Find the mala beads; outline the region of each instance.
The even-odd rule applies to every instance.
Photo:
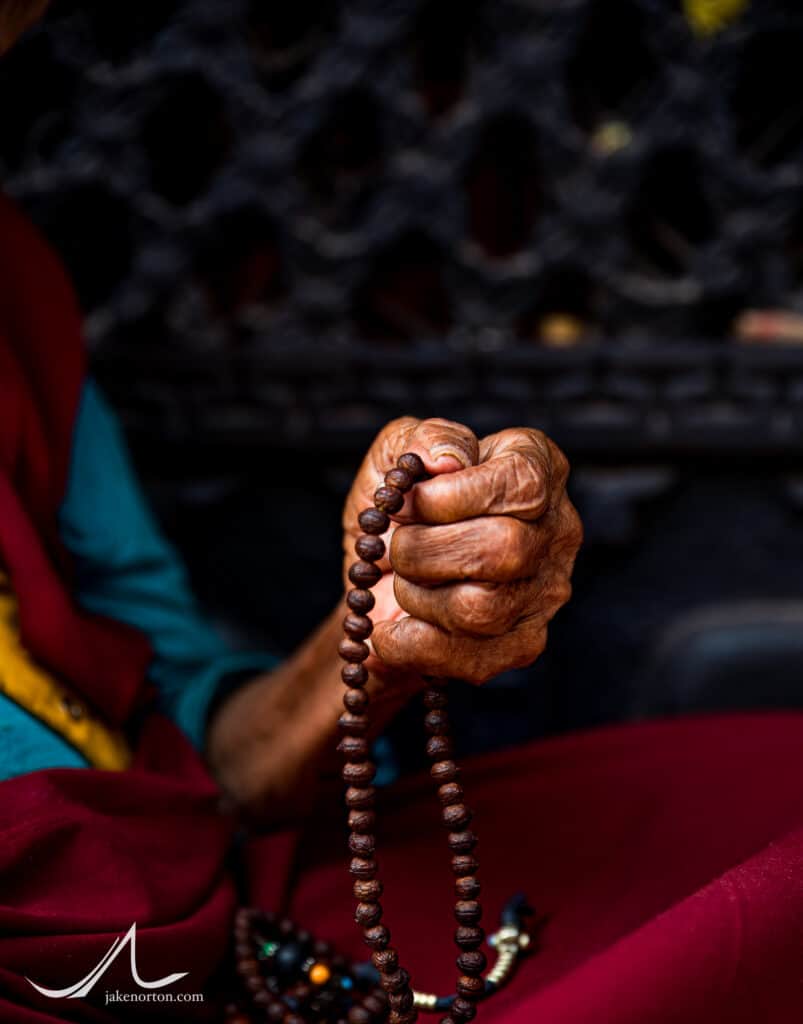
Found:
[[[354,588],[347,595],[348,612],[343,623],[345,636],[338,649],[345,663],[342,672],[345,711],[339,722],[343,737],[338,748],[346,759],[342,772],[346,791],[354,895],[357,901],[355,920],[363,929],[364,942],[373,950],[372,960],[380,975],[380,984],[388,996],[390,1024],[414,1024],[420,1009],[439,1009],[437,997],[415,997],[408,972],[400,965],[398,953],[390,944],[390,931],[382,921],[381,893],[375,857],[374,767],[366,737],[369,728],[366,660],[370,652],[366,641],[374,628],[368,614],[376,603],[370,590],[383,575],[376,563],[385,556],[386,546],[381,537],[390,526],[390,516],[402,510],[405,493],[427,476],[423,461],[413,453],[403,454],[374,495],[374,506],[363,510],[357,519],[363,532],[354,545],[358,557],[347,573]],[[475,853],[477,837],[469,828],[473,816],[465,803],[449,729],[446,680],[430,678],[424,695],[427,756],[432,761],[430,772],[437,785],[443,823],[447,829],[456,896],[454,913],[457,923],[454,939],[459,949],[457,991],[442,1024],[463,1024],[475,1018],[477,1001],[486,993],[483,972],[487,961],[480,948],[485,937],[481,924],[480,884],[476,876],[479,865]]]
[[[375,765],[370,758],[368,672],[364,664],[371,651],[366,642],[374,629],[370,616],[376,602],[371,590],[383,575],[377,564],[387,553],[382,536],[404,504],[404,494],[427,475],[423,462],[413,453],[403,454],[374,495],[374,506],[364,509],[357,518],[362,532],[355,544],[357,559],[349,569],[348,611],[343,621],[344,637],[339,646],[345,688],[338,749],[345,759],[341,774],[346,785],[352,889],[356,902],[355,919],[371,952],[371,963],[352,963],[286,920],[247,907],[238,911],[235,927],[237,970],[245,998],[226,1007],[227,1024],[245,1024],[255,1019],[294,1024],[415,1024],[419,1012],[446,1012],[440,1024],[467,1024],[477,1015],[477,1002],[495,992],[510,977],[520,953],[530,944],[523,919],[532,912],[522,895],[515,896],[503,910],[501,929],[487,940],[498,952],[494,967],[485,978],[486,957],[480,948],[484,941],[476,851],[477,837],[471,829],[472,814],[466,803],[449,731],[447,679],[428,678],[424,694],[426,746],[445,828],[455,883],[455,942],[458,948],[456,993],[445,997],[414,991],[383,919],[382,893],[376,858]]]

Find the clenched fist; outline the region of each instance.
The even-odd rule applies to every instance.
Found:
[[[377,601],[372,615],[375,625],[371,640],[376,656],[368,663],[375,672],[399,671],[462,678],[479,684],[505,670],[530,664],[544,650],[548,622],[570,596],[570,574],[583,533],[579,518],[565,491],[569,464],[559,449],[539,431],[525,428],[509,429],[478,440],[469,428],[446,420],[402,418],[387,425],[374,441],[356,477],[344,507],[344,573],[355,559],[354,544],[360,532],[356,516],[373,502],[373,493],[404,451],[419,454],[432,478],[414,486],[385,536],[387,555],[379,564],[385,573],[373,591]]]

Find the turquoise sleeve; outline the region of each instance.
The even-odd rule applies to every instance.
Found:
[[[245,674],[254,674],[274,667],[278,660],[266,652],[235,652],[202,614],[193,596],[180,557],[162,535],[140,491],[117,420],[95,384],[89,380],[83,392],[76,425],[68,484],[60,515],[60,531],[63,542],[74,558],[76,571],[76,600],[85,608],[130,624],[147,633],[154,653],[148,675],[157,688],[163,710],[183,730],[197,748],[202,748],[209,707],[219,694]]]

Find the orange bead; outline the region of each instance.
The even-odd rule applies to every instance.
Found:
[[[309,978],[312,983],[316,985],[323,985],[329,980],[331,973],[328,967],[321,963],[314,963],[309,971]]]

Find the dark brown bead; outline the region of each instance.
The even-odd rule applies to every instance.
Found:
[[[358,761],[368,756],[370,749],[370,745],[368,741],[365,737],[357,736],[343,736],[336,747],[339,752],[353,761]]]
[[[366,590],[358,589],[349,590],[346,598],[348,606],[352,611],[358,614],[367,614],[375,607],[375,598],[373,594]]]
[[[353,895],[358,901],[375,902],[381,897],[383,890],[382,883],[377,879],[366,881],[357,880],[353,884]]]
[[[391,1010],[396,1012],[403,1013],[412,1008],[414,999],[412,990],[409,988],[396,993],[389,993],[388,998],[388,1004]]]
[[[447,806],[461,802],[464,796],[464,791],[462,786],[455,782],[442,784],[438,789],[438,797],[442,805]]]
[[[475,926],[469,926],[461,925],[456,929],[454,938],[457,945],[463,950],[474,950],[478,948],[484,940],[485,934],[482,928]]]
[[[357,641],[350,638],[345,638],[340,642],[338,650],[341,658],[349,662],[362,662],[369,656],[370,652],[368,645],[363,642]]]
[[[487,959],[484,953],[479,950],[461,952],[456,959],[457,967],[464,974],[478,976],[484,971],[487,965]]]
[[[382,909],[379,903],[372,902],[362,902],[357,905],[355,912],[355,922],[362,927],[370,927],[378,924],[382,917]]]
[[[386,546],[381,537],[369,534],[364,534],[358,538],[355,544],[355,550],[357,555],[362,559],[368,562],[375,562],[380,560],[384,555],[386,551]]]
[[[423,462],[419,456],[413,453],[408,452],[401,455],[397,461],[397,466],[410,474],[414,481],[421,479],[427,475],[427,472]]]
[[[424,718],[424,726],[427,732],[433,735],[441,735],[448,732],[449,728],[449,721],[447,713],[444,710],[436,709],[428,712]]]
[[[382,1015],[387,1005],[387,1000],[383,991],[381,1000],[376,994],[370,994],[363,999],[363,1006],[377,1018]]]
[[[473,1020],[476,1015],[477,1011],[476,1007],[473,1001],[458,996],[454,1001],[450,1009],[450,1014],[459,1022],[467,1022]]]
[[[362,689],[354,688],[350,688],[344,693],[343,700],[344,705],[349,711],[357,713],[364,711],[368,706],[370,702],[369,695]]]
[[[460,900],[456,902],[454,910],[454,916],[459,923],[465,925],[477,925],[481,919],[482,913],[482,908],[478,901],[471,899],[469,900]]]
[[[467,876],[456,880],[455,891],[460,900],[471,900],[475,899],[479,896],[481,889],[480,881],[474,876]]]
[[[448,760],[443,760],[434,762],[430,769],[430,773],[433,779],[439,784],[454,781],[459,777],[460,770],[454,761]]]
[[[376,564],[361,560],[353,563],[349,569],[348,574],[349,579],[356,587],[364,589],[369,589],[377,584],[382,575],[382,571]]]
[[[427,755],[433,760],[442,760],[450,758],[453,752],[453,747],[451,739],[447,736],[431,736],[428,740],[426,746]]]
[[[445,709],[448,705],[448,693],[442,689],[429,688],[425,692],[423,698],[424,706],[431,710],[440,709]]]
[[[386,532],[390,524],[390,519],[386,513],[376,508],[367,508],[358,515],[358,522],[361,529],[364,533],[374,535],[380,535]]]
[[[411,1010],[401,1012],[392,1010],[388,1018],[388,1024],[414,1024],[418,1019],[417,1011],[411,1009]]]
[[[376,822],[376,816],[374,811],[365,809],[351,809],[348,815],[348,826],[352,831],[362,833],[368,833],[373,832]]]
[[[354,854],[361,857],[370,857],[374,855],[376,843],[373,835],[361,833],[352,833],[349,837],[348,844],[350,851]]]
[[[235,945],[235,953],[238,959],[245,959],[252,958],[254,950],[252,944],[247,941],[237,941]]]
[[[451,864],[453,873],[458,877],[463,877],[475,874],[479,868],[479,863],[475,856],[465,854],[459,854],[452,857]]]
[[[295,923],[289,918],[282,918],[278,925],[279,930],[282,935],[287,936],[293,935],[295,933],[296,929]]]
[[[369,726],[369,720],[367,715],[363,714],[356,714],[349,712],[344,712],[340,717],[338,721],[341,731],[349,735],[365,735]]]
[[[265,1007],[266,1008],[274,1002],[274,998],[270,992],[263,988],[259,991],[254,993],[252,997],[253,1001],[256,1005]]]
[[[350,863],[349,869],[352,876],[356,878],[369,880],[375,877],[377,870],[377,862],[372,858],[353,857]]]
[[[390,931],[385,925],[377,925],[365,930],[363,934],[363,939],[365,943],[370,948],[376,951],[380,951],[385,950],[390,940]]]
[[[343,623],[344,632],[351,638],[357,640],[363,640],[370,636],[373,629],[373,624],[367,616],[350,613],[345,616]]]
[[[368,671],[364,665],[359,663],[347,663],[341,667],[341,678],[346,685],[354,687],[359,687],[363,686],[367,683],[369,676]]]
[[[474,832],[470,831],[460,831],[458,832],[451,832],[448,837],[448,844],[451,850],[455,853],[471,853],[477,844],[478,838]]]
[[[324,958],[329,956],[331,952],[331,944],[323,940],[316,940],[313,945],[313,955],[317,958]]]
[[[244,977],[246,977],[259,974],[259,966],[257,961],[252,957],[250,958],[240,959],[237,963],[237,972]]]
[[[264,981],[261,975],[250,975],[245,978],[244,981],[246,988],[252,993],[257,993],[264,990]]]
[[[381,485],[374,493],[374,503],[377,508],[384,512],[392,515],[400,511],[404,503],[404,496],[397,488],[385,485]]]
[[[398,966],[398,952],[393,948],[385,948],[375,952],[371,955],[371,961],[376,969],[381,972],[389,972],[395,970]]]
[[[472,813],[465,804],[460,803],[445,807],[441,811],[443,824],[447,827],[454,830],[459,830],[464,828],[472,821]]]
[[[477,1000],[484,994],[485,984],[483,979],[479,977],[464,975],[458,978],[456,989],[459,995],[470,1000]]]
[[[274,1002],[270,1004],[266,1011],[266,1019],[273,1022],[283,1021],[286,1009],[283,1003],[274,1001]]]
[[[393,487],[405,493],[413,486],[414,481],[410,473],[402,468],[397,467],[390,470],[385,474],[384,481],[386,485]]]
[[[409,986],[410,980],[408,972],[403,968],[397,968],[396,970],[381,974],[380,979],[380,983],[383,989],[388,993],[399,992]]]
[[[358,1004],[351,1007],[348,1012],[348,1024],[372,1024],[373,1016],[369,1010]]]
[[[361,810],[372,808],[374,804],[376,793],[375,788],[371,786],[358,787],[354,786],[347,788],[345,796],[346,805],[350,808]]]

